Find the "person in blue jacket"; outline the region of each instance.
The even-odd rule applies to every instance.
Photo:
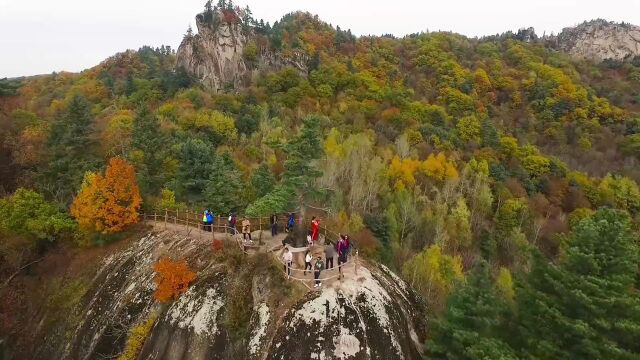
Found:
[[[294,213],[290,213],[288,216],[288,218],[287,223],[285,228],[286,232],[288,232],[292,231],[295,224],[295,218]]]
[[[213,214],[211,213],[209,209],[206,209],[203,214],[202,223],[203,221],[203,229],[206,231],[212,231],[213,218]]]
[[[207,221],[209,225],[210,230],[213,231],[213,228],[214,216],[211,211],[207,210]]]

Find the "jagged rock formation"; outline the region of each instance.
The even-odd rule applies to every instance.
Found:
[[[147,335],[137,359],[401,359],[418,359],[425,336],[424,304],[405,283],[385,267],[369,264],[360,268],[359,275],[303,296],[304,292],[283,292],[284,277],[279,276],[280,267],[272,264],[270,255],[263,253],[252,255],[255,261],[245,268],[230,269],[229,265],[215,260],[211,251],[202,251],[210,246],[209,240],[199,240],[167,232],[151,233],[126,249],[105,259],[78,311],[80,321],[66,340],[58,344],[47,344],[47,354],[56,359],[95,359],[112,358],[121,352],[131,329],[153,316],[157,319]],[[167,254],[177,254],[186,259],[198,276],[196,282],[176,301],[168,305],[158,305],[154,299],[153,262]],[[233,330],[228,319],[239,299],[245,301],[250,320],[243,323],[244,331]],[[277,270],[251,272],[260,261]]]
[[[218,91],[227,88],[238,88],[247,74],[247,66],[243,58],[244,48],[247,42],[247,35],[240,23],[236,22],[216,21],[215,23],[208,21],[204,14],[199,14],[196,18],[198,33],[194,35],[187,33],[178,50],[176,62],[177,67],[182,67],[191,75],[198,79],[208,88]],[[214,15],[216,19],[222,19],[224,16],[220,10]]]
[[[270,51],[267,44],[260,47],[253,41],[256,53],[254,58],[247,59],[244,55],[245,48],[255,37],[254,29],[243,19],[247,17],[242,9],[228,10],[215,9],[210,13],[204,12],[196,16],[197,34],[187,33],[177,51],[176,68],[182,67],[192,76],[197,79],[207,88],[216,92],[237,89],[247,85],[254,74],[258,69],[276,70],[289,66],[296,68],[303,75],[307,75],[307,64],[309,57],[304,52],[294,51],[292,55],[285,57],[279,53]]]
[[[529,43],[538,40],[538,37],[533,27],[530,27],[526,28],[520,28],[515,36],[515,38],[521,41]]]
[[[583,23],[575,27],[564,28],[562,32],[556,36],[551,36],[546,39],[552,46],[569,53],[574,57],[587,59],[597,61],[602,61],[608,59],[620,60],[638,55],[640,55],[640,27],[633,25],[624,23],[620,24],[599,19]]]

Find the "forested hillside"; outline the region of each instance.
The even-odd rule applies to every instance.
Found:
[[[134,220],[135,208],[210,208],[215,215],[241,214],[266,215],[311,207],[337,229],[351,234],[362,254],[391,267],[424,296],[427,303],[430,328],[425,355],[438,358],[637,358],[640,354],[640,288],[638,234],[640,223],[640,60],[594,62],[573,59],[537,40],[524,41],[516,34],[474,39],[451,33],[422,33],[399,38],[391,36],[353,36],[351,32],[330,26],[308,13],[291,13],[272,25],[232,16],[236,10],[224,8],[227,16],[217,20],[250,24],[251,37],[242,56],[250,63],[261,48],[286,56],[300,51],[308,56],[307,75],[292,67],[270,72],[257,68],[250,84],[236,91],[210,92],[175,64],[175,51],[167,46],[122,52],[81,73],[60,73],[0,82],[0,191],[5,198],[0,201],[0,278],[5,278],[46,249],[64,243],[85,249],[111,241]],[[12,303],[0,303],[0,313],[10,312]],[[16,333],[7,320],[1,332]],[[113,199],[95,200],[117,192]]]

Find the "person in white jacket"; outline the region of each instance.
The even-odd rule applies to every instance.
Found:
[[[289,251],[288,247],[285,247],[284,250],[282,257],[284,264],[284,268],[287,275],[289,279],[291,274],[292,258],[292,252]]]
[[[307,272],[307,268],[310,272],[312,270],[312,266],[311,262],[313,259],[313,257],[310,251],[307,251],[305,257],[305,265],[304,274],[305,276]]]

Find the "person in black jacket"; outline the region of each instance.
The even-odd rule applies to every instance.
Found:
[[[314,268],[314,277],[315,281],[314,288],[316,287],[320,287],[321,285],[320,277],[321,271],[323,271],[325,267],[321,256],[318,256]]]
[[[270,218],[271,230],[272,237],[277,235],[277,231],[278,221],[277,216],[276,214],[272,214]]]

